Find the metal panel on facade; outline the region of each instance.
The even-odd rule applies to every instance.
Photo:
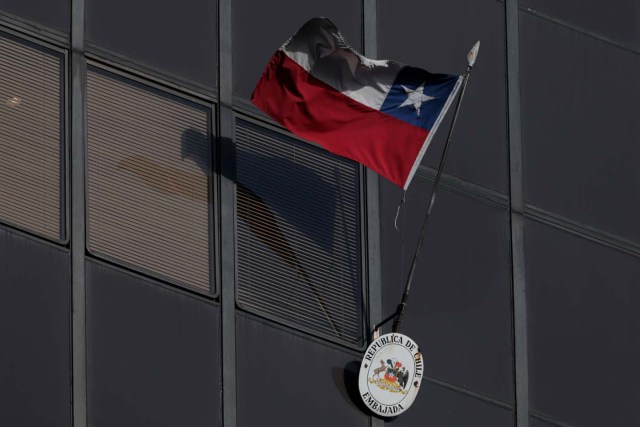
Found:
[[[68,427],[72,424],[71,416],[70,323],[71,280],[70,273],[70,256],[68,250],[11,232],[0,226],[0,427],[29,427],[33,426]]]
[[[87,272],[87,381],[88,425],[95,427],[129,426],[142,427],[221,427],[219,308],[211,302],[177,289],[173,289],[90,259],[86,264]]]
[[[305,337],[252,318],[245,314],[236,315],[237,355],[237,427],[251,427],[263,425],[283,427],[325,427],[329,426],[344,427],[370,427],[370,419],[358,393],[357,374],[361,359],[359,354]]]
[[[420,254],[405,315],[400,332],[411,336],[419,345],[424,355],[425,375],[509,404],[513,403],[512,338],[509,218],[507,209],[492,206],[441,188],[438,193]],[[393,313],[400,301],[428,203],[431,185],[419,176],[413,182],[398,220],[399,231],[394,229],[395,206],[402,196],[400,189],[387,182],[381,186],[381,232],[384,313],[385,317]],[[427,404],[426,395],[420,393],[414,405]]]
[[[90,251],[160,277],[208,291],[210,287],[212,249],[211,224],[212,206],[210,190],[212,133],[209,109],[160,92],[92,67],[88,73],[88,242]]]
[[[356,164],[335,157],[319,149],[240,120],[236,128],[237,159],[238,271],[238,302],[244,308],[273,317],[306,329],[351,343],[360,343],[362,336],[361,243],[359,205],[359,169]]]
[[[640,390],[637,383],[638,360],[640,360],[640,313],[637,308],[640,297],[640,257],[626,254],[580,237],[530,220],[525,223],[525,256],[526,268],[530,387],[531,410],[546,417],[572,426],[591,427],[640,425]]]
[[[523,147],[524,195],[527,203],[561,217],[635,243],[640,246],[640,199],[637,194],[640,183],[640,126],[638,102],[640,98],[640,80],[634,77],[640,75],[640,55],[532,15],[522,12],[520,16],[521,40],[522,134]]]
[[[0,38],[0,221],[19,227],[54,240],[65,240],[64,191],[64,112],[63,55],[7,36]]]

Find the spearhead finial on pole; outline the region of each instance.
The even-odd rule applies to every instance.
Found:
[[[473,67],[477,57],[480,45],[480,41],[477,41],[476,43],[468,54],[468,63],[469,67]]]

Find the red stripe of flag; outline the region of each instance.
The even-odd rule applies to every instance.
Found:
[[[264,71],[251,99],[255,105],[293,133],[303,138],[317,143],[332,153],[354,160],[370,168],[403,188],[415,160],[429,132],[364,105],[348,97],[315,77],[290,58],[280,49],[272,57]]]

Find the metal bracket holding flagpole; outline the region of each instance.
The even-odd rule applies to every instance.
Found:
[[[460,95],[457,102],[452,121],[448,134],[442,156],[437,171],[433,186],[431,191],[430,200],[425,218],[423,222],[421,233],[409,272],[400,304],[397,307],[395,312],[378,324],[374,326],[373,331],[374,338],[378,333],[378,329],[393,319],[392,332],[397,332],[401,324],[411,287],[412,280],[414,275],[418,257],[426,232],[427,227],[429,223],[430,215],[433,207],[446,158],[452,138],[452,134],[458,115],[469,77],[477,57],[480,45],[480,41],[478,41],[467,55],[468,65],[462,80]]]

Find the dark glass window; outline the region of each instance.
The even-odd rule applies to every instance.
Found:
[[[69,34],[70,28],[71,0],[0,0],[0,11],[6,13],[30,20],[62,32]]]
[[[210,290],[212,239],[210,229],[212,211],[211,194],[211,112],[209,108],[169,95],[107,72],[91,67],[87,76],[88,122],[88,242],[90,250],[97,254],[164,278],[206,291]]]
[[[217,72],[217,2],[213,0],[86,0],[86,32],[89,50],[104,50],[122,57],[128,61],[132,61],[148,70],[211,89],[216,86]]]
[[[238,271],[238,302],[243,308],[312,332],[350,343],[360,343],[362,338],[361,236],[359,220],[359,168],[357,164],[333,156],[319,149],[244,121],[238,121],[236,129],[237,163]]]
[[[28,43],[21,42],[13,38],[0,36],[0,221],[16,226],[57,241],[65,241],[64,128],[64,87],[63,80],[64,58],[62,54]]]

